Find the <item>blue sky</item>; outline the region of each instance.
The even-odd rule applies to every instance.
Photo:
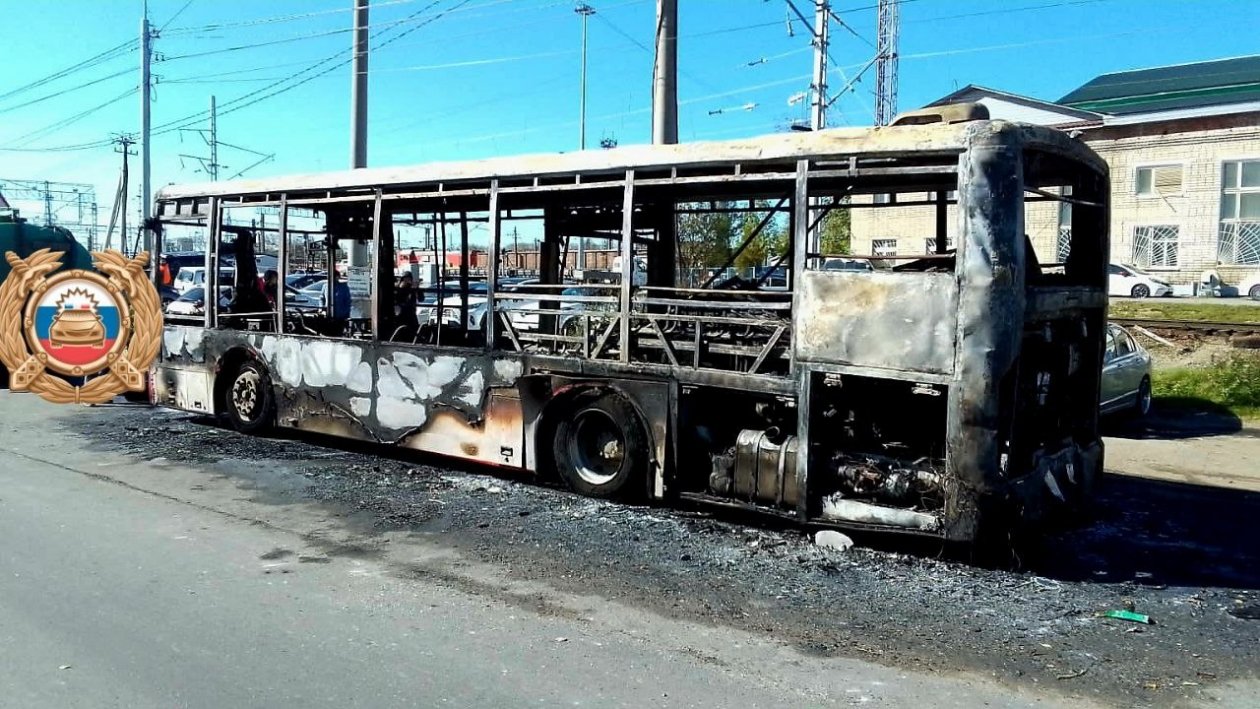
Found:
[[[577,149],[580,22],[572,0],[373,0],[374,51],[371,59],[369,165],[378,166],[533,152]],[[162,31],[154,46],[161,60],[155,63],[153,185],[206,180],[195,155],[209,154],[200,133],[176,128],[203,128],[210,94],[218,96],[220,141],[277,156],[247,173],[250,177],[345,168],[349,160],[349,69],[351,0],[150,0],[150,18]],[[1100,73],[1256,53],[1250,29],[1260,20],[1260,3],[1253,0],[903,0],[899,108],[912,109],[970,83],[1053,100]],[[679,0],[680,140],[724,139],[777,131],[806,116],[806,101],[789,106],[789,98],[808,89],[811,62],[808,28],[792,21],[785,0]],[[0,99],[0,177],[95,183],[103,215],[109,211],[120,159],[109,146],[70,151],[11,151],[95,144],[115,132],[138,130],[139,99],[135,96],[137,52],[125,47],[117,55],[89,68]],[[650,0],[589,0],[597,13],[589,19],[588,146],[607,136],[625,144],[649,141],[654,2]],[[0,75],[0,96],[136,38],[142,0],[0,1],[6,20],[6,71]],[[848,28],[832,25],[833,91],[845,85],[872,55],[876,18],[873,0],[832,0]],[[870,71],[837,101],[828,117],[830,125],[869,125],[875,84]],[[224,146],[219,153],[226,178],[258,159],[250,153]],[[82,114],[63,128],[27,137]],[[811,0],[794,0],[808,16]]]

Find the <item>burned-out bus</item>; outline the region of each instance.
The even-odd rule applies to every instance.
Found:
[[[982,119],[780,134],[746,140],[622,148],[162,188],[156,199],[155,244],[185,230],[205,236],[207,266],[228,243],[239,258],[230,283],[213,268],[203,314],[167,321],[150,395],[158,405],[219,416],[243,432],[276,426],[407,448],[553,477],[580,493],[602,497],[735,506],[817,525],[909,532],[953,540],[973,540],[1086,495],[1104,460],[1097,413],[1105,331],[1108,203],[1107,165],[1083,143],[1051,128]],[[240,254],[275,254],[280,284],[293,271],[328,273],[321,308],[295,307],[284,287],[259,297],[258,276]],[[916,253],[827,253],[824,224],[846,209],[850,223],[923,245]],[[407,246],[434,256],[437,283],[408,284],[398,278],[396,253]],[[769,230],[782,237],[763,241],[763,276],[731,277],[729,266]],[[616,250],[618,271],[599,279],[580,279],[582,250]],[[524,248],[538,267],[526,280],[512,269]],[[719,263],[696,257],[716,243]],[[863,267],[830,268],[837,258]]]

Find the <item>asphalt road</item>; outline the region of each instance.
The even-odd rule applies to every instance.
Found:
[[[0,392],[0,705],[24,707],[427,706],[754,707],[799,706],[1083,706],[1089,702],[1000,685],[977,675],[911,672],[850,658],[812,656],[769,638],[729,628],[668,619],[605,597],[563,593],[543,584],[516,581],[418,534],[375,535],[372,550],[356,541],[358,519],[315,504],[268,500],[205,466],[105,452],[57,426],[68,417],[92,417],[108,428],[111,408],[54,407],[29,396]]]

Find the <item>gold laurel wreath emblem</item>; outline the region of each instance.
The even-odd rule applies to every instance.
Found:
[[[64,252],[54,252],[46,248],[36,251],[24,260],[11,251],[4,255],[13,270],[0,287],[0,360],[10,373],[10,386],[15,391],[30,391],[53,403],[103,403],[126,391],[143,391],[145,387],[145,372],[156,356],[161,342],[162,318],[159,295],[144,271],[150,257],[144,252],[131,260],[115,249],[91,253],[97,270],[108,278],[109,290],[126,298],[131,314],[130,323],[120,322],[119,338],[126,338],[125,347],[112,354],[104,368],[84,375],[102,374],[86,381],[83,386],[76,386],[46,371],[47,354],[33,354],[23,333],[23,310],[28,299],[60,264]]]

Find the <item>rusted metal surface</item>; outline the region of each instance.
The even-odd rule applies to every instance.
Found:
[[[798,360],[814,363],[840,363],[896,371],[947,374],[953,372],[958,287],[953,273],[850,273],[835,271],[805,271],[798,279],[800,293],[795,320],[794,344]]]
[[[494,357],[471,351],[425,349],[365,341],[335,340],[168,325],[165,329],[158,379],[178,386],[159,387],[159,402],[186,408],[190,380],[206,381],[213,372],[222,372],[232,351],[266,364],[276,395],[276,421],[281,425],[310,431],[417,448],[445,455],[516,467],[524,466],[521,409],[515,386],[524,369],[520,358]]]
[[[168,327],[156,386],[159,402],[191,410],[214,410],[218,378],[245,357],[264,364],[276,393],[276,420],[284,426],[407,447],[499,465],[543,471],[549,463],[554,423],[584,391],[618,392],[633,404],[649,436],[651,497],[718,498],[806,521],[910,531],[956,539],[974,539],[989,506],[1017,500],[1027,514],[1088,484],[1103,464],[1094,420],[1086,416],[1056,440],[1037,438],[1012,462],[1014,403],[1029,395],[1019,374],[1026,355],[1028,376],[1049,378],[1051,368],[1036,360],[1095,345],[1102,280],[1043,287],[1025,249],[1026,160],[1030,150],[1046,151],[1092,180],[1105,182],[1106,166],[1086,146],[1053,130],[994,121],[830,131],[717,143],[642,147],[164,189],[173,213],[279,199],[291,204],[374,199],[378,222],[384,200],[459,199],[458,209],[484,213],[492,235],[487,282],[498,283],[502,210],[522,209],[555,215],[591,199],[609,211],[586,227],[620,235],[621,270],[607,297],[489,291],[480,328],[487,346],[445,347],[219,330],[230,318],[207,317],[209,329]],[[631,279],[637,252],[675,234],[653,220],[685,182],[687,195],[746,199],[789,196],[791,293],[673,288],[673,271],[655,270],[646,288]],[[820,260],[811,221],[811,200],[921,190],[935,193],[937,253],[892,271],[856,272],[811,270]],[[731,407],[704,413],[730,423],[715,439],[678,421],[679,390],[708,390]],[[957,251],[946,254],[945,191],[957,188]],[[544,251],[559,256],[563,222],[544,218]],[[512,316],[526,300],[539,301],[537,324],[518,327]],[[1067,342],[1052,341],[1052,324],[1080,320]],[[670,465],[694,448],[711,466]],[[1043,340],[1024,342],[1031,322],[1046,328]],[[561,282],[557,261],[541,278],[554,287]],[[385,316],[384,299],[374,292],[377,320]]]

